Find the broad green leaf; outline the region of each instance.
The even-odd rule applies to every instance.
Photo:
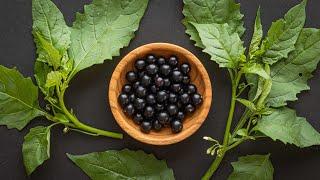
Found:
[[[246,99],[237,98],[236,100],[245,106],[249,109],[254,112],[255,110],[256,112],[256,108],[254,103]]]
[[[36,61],[35,63],[34,70],[34,75],[38,86],[42,92],[45,96],[51,96],[53,92],[52,91],[51,89],[46,87],[45,84],[46,84],[47,76],[52,70],[46,63],[40,61]]]
[[[251,60],[254,56],[254,55],[260,48],[261,41],[263,37],[263,31],[261,22],[260,13],[260,8],[259,6],[256,17],[254,26],[254,30],[252,38],[249,49],[249,56]]]
[[[32,0],[32,8],[33,26],[33,30],[34,34],[37,33],[41,35],[41,36],[47,43],[46,47],[53,47],[58,50],[60,55],[63,55],[69,47],[70,43],[70,28],[66,24],[63,16],[61,12],[51,0]],[[45,59],[47,52],[44,50],[43,43],[37,40],[35,35],[35,42],[37,46],[38,60],[45,62],[47,62],[47,59]]]
[[[132,0],[128,1],[108,0],[93,0],[92,4],[84,6],[84,14],[77,13],[76,18],[71,31],[71,37],[70,58],[74,60],[74,69],[71,76],[73,76],[78,72],[95,64],[100,64],[107,59],[111,60],[113,56],[118,56],[120,49],[128,45],[130,41],[134,36],[134,32],[138,29],[139,23],[144,13],[148,3],[148,0]]]
[[[23,158],[24,164],[28,175],[29,175],[40,165],[45,161],[50,158],[50,127],[37,126],[37,127],[32,128],[28,134],[24,137],[24,140],[22,148]]]
[[[276,22],[272,23],[265,41],[263,41],[262,48],[265,52],[263,56],[263,60],[265,63],[272,64],[284,58],[287,58],[289,53],[294,50],[294,46],[305,23],[306,14],[305,13],[306,0],[304,0],[302,3],[294,7],[285,14],[284,19],[277,20]]]
[[[228,180],[272,180],[273,178],[274,169],[270,160],[270,154],[266,155],[249,155],[241,157],[238,158],[240,159],[236,162],[232,162],[233,170],[234,170],[230,176],[229,176]]]
[[[277,109],[271,114],[267,116],[263,116],[259,121],[258,119],[258,123],[254,129],[254,130],[259,131],[266,135],[274,140],[279,140],[286,144],[293,144],[299,147],[308,147],[314,145],[320,145],[320,134],[307,122],[305,118],[297,117],[295,111],[291,109],[287,108],[280,108],[282,109]]]
[[[37,49],[39,50],[37,51],[41,51],[41,54],[39,55],[43,56],[44,62],[47,62],[49,65],[54,67],[54,69],[56,69],[60,66],[62,57],[57,49],[40,35],[38,32],[35,32],[34,35],[35,41],[36,41],[38,45]],[[41,61],[40,59],[39,61]]]
[[[241,38],[245,30],[243,26],[243,22],[242,20],[243,16],[240,12],[240,5],[235,3],[234,0],[184,0],[184,4],[183,13],[185,17],[183,23],[186,28],[186,33],[190,35],[190,39],[195,41],[195,45],[204,49],[204,45],[202,43],[197,31],[191,23],[204,24],[210,24],[214,23],[221,24],[227,23],[229,25],[231,33],[237,32]]]
[[[51,72],[47,74],[47,78],[45,86],[48,88],[55,86],[59,86],[61,83],[62,78],[62,74],[58,71],[51,71]]]
[[[38,102],[38,90],[30,78],[25,78],[15,69],[9,69],[5,67],[0,65],[0,125],[5,125],[9,128],[15,128],[19,130],[23,129],[31,120],[38,116],[44,115],[40,108]]]
[[[234,68],[238,67],[240,61],[240,57],[244,54],[245,48],[243,47],[243,43],[239,37],[237,33],[231,33],[228,31],[229,27],[227,24],[197,24],[193,23],[194,27],[198,30],[201,41],[205,47],[203,51],[207,53],[211,56],[211,60],[213,60],[218,63],[220,67]]]
[[[142,151],[132,151],[126,149],[119,151],[111,150],[103,152],[96,152],[88,154],[82,155],[73,155],[67,154],[69,158],[87,174],[91,179],[95,180],[114,179],[112,180],[121,179],[141,179],[164,180],[173,180],[174,178],[173,171],[168,168],[165,161],[161,161],[157,159],[151,154],[147,154]]]
[[[306,82],[312,77],[312,72],[316,69],[320,59],[320,30],[311,28],[303,30],[300,35],[295,47],[295,50],[290,54],[288,58],[275,64],[271,68],[271,76],[273,83],[271,91],[268,98],[267,102],[270,106],[277,107],[286,105],[288,101],[292,101],[297,100],[296,95],[302,91],[310,89]]]
[[[264,78],[265,79],[270,79],[270,77],[261,65],[257,63],[247,63],[240,69],[245,73],[256,74]]]

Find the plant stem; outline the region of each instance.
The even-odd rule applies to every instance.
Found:
[[[123,137],[123,135],[119,133],[116,133],[103,130],[95,128],[92,127],[82,123],[72,114],[68,111],[64,103],[64,91],[60,92],[60,91],[57,87],[57,92],[60,106],[62,110],[65,114],[76,127],[78,129],[91,133],[96,134],[98,137],[99,135],[113,138],[122,139]]]
[[[228,149],[227,148],[229,141],[229,136],[235,109],[237,90],[239,84],[240,78],[241,80],[242,73],[241,71],[235,74],[235,80],[234,77],[231,71],[229,70],[230,77],[232,80],[232,95],[230,104],[230,108],[226,126],[224,136],[222,147],[221,151],[211,165],[205,174],[202,178],[202,180],[206,180],[210,179],[214,172],[216,171],[220,164],[225,154]]]

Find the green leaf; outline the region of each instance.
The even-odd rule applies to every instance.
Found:
[[[291,109],[287,108],[280,108],[282,109],[277,109],[271,114],[267,116],[263,116],[258,122],[254,130],[259,131],[266,135],[274,140],[279,140],[286,144],[293,144],[299,147],[308,147],[314,145],[320,145],[320,134],[307,122],[305,118],[297,117],[295,111]]]
[[[285,15],[284,19],[281,19],[273,23],[270,28],[267,35],[266,40],[263,41],[262,48],[265,52],[263,56],[263,60],[265,63],[272,64],[284,58],[287,58],[289,53],[294,50],[294,46],[305,23],[306,14],[305,13],[306,0],[304,0],[302,3],[294,7]]]
[[[62,56],[69,47],[70,43],[70,28],[66,24],[63,16],[61,12],[51,0],[32,0],[32,6],[33,28],[33,32],[40,33],[43,39],[47,41],[49,45],[53,47],[59,51]],[[36,44],[38,49],[37,51],[39,55],[40,61],[47,62],[43,58],[47,52],[44,51],[41,43],[35,39]]]
[[[5,67],[0,65],[0,125],[5,125],[9,128],[15,128],[19,130],[23,129],[30,121],[36,117],[43,115],[43,113],[40,109],[38,102],[38,90],[30,78],[25,78],[15,69],[9,69]]]
[[[254,56],[254,55],[260,48],[261,41],[263,37],[263,31],[261,22],[260,13],[260,6],[257,12],[256,18],[254,26],[254,31],[250,45],[249,50],[249,56],[251,60]]]
[[[241,157],[240,156],[238,162],[233,162],[231,163],[233,167],[234,171],[232,173],[229,177],[228,180],[272,180],[273,178],[274,169],[271,162],[269,158],[270,154],[266,155],[249,155]]]
[[[237,135],[242,136],[248,136],[248,134],[247,129],[239,129],[236,133]]]
[[[59,86],[61,83],[62,78],[62,74],[58,71],[51,71],[51,72],[47,74],[47,78],[45,86],[48,88],[55,86]]]
[[[82,155],[73,155],[67,154],[68,157],[87,174],[90,178],[94,180],[115,179],[141,179],[164,180],[173,180],[174,178],[173,171],[167,167],[166,162],[158,160],[151,154],[147,154],[142,151],[132,151],[125,149],[124,150],[118,151],[113,150],[102,152],[98,152]]]
[[[246,99],[237,98],[236,100],[245,106],[250,110],[254,112],[255,111],[257,110],[255,104],[252,102]]]
[[[307,85],[307,81],[312,77],[312,72],[316,69],[320,59],[320,30],[311,28],[309,28],[302,31],[296,44],[295,49],[289,56],[286,60],[280,61],[272,66],[271,67],[271,76],[273,83],[272,88],[267,101],[270,106],[277,107],[286,105],[288,101],[292,101],[297,100],[297,94],[304,90],[308,90],[311,88]]]
[[[34,75],[37,83],[40,89],[45,96],[52,96],[53,92],[51,87],[51,89],[46,87],[45,84],[46,84],[47,76],[52,70],[46,63],[40,61],[36,61],[35,63],[34,70]]]
[[[76,18],[71,31],[71,37],[70,58],[74,60],[74,69],[72,73],[72,77],[78,72],[95,64],[100,64],[107,59],[112,59],[113,56],[118,56],[120,49],[128,45],[130,41],[134,36],[134,32],[138,29],[139,23],[144,13],[148,3],[148,0],[132,0],[128,1],[108,0],[93,0],[92,4],[84,6],[84,14],[77,13]]]
[[[24,137],[24,142],[22,147],[23,159],[25,167],[26,170],[28,175],[29,175],[40,165],[45,161],[50,158],[50,127],[37,126],[37,127],[32,128],[28,134]]]
[[[243,54],[245,50],[243,43],[239,37],[237,33],[231,33],[228,31],[230,27],[226,24],[199,24],[193,23],[198,32],[202,42],[205,47],[203,51],[207,53],[211,56],[211,60],[213,60],[218,63],[220,67],[234,68],[238,67],[239,63],[241,59],[240,58]]]
[[[34,32],[34,38],[38,45],[37,49],[39,50],[37,51],[41,51],[41,55],[45,61],[42,62],[47,62],[49,65],[54,67],[54,69],[56,69],[60,66],[62,57],[57,49],[40,35],[38,32]],[[43,60],[38,60],[41,61]]]
[[[256,63],[248,63],[244,64],[244,65],[241,70],[245,73],[257,74],[258,75],[264,78],[265,79],[270,79],[270,76],[269,75],[260,64]]]
[[[204,45],[202,43],[197,31],[191,23],[204,24],[210,24],[214,23],[221,24],[227,23],[229,25],[231,33],[237,32],[241,38],[245,30],[243,26],[243,22],[242,20],[243,16],[240,12],[240,5],[235,3],[233,0],[184,0],[184,4],[183,13],[185,17],[183,23],[186,28],[186,33],[190,35],[191,40],[193,40],[197,43],[195,45],[204,49]]]

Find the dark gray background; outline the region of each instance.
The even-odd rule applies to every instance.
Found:
[[[31,177],[26,177],[22,161],[21,146],[23,139],[29,128],[39,124],[45,124],[42,118],[32,122],[21,132],[0,127],[0,179],[6,180],[29,179],[49,180],[54,179],[89,179],[85,174],[68,160],[64,153],[80,154],[111,149],[121,149],[126,147],[132,149],[142,149],[149,153],[153,153],[159,158],[167,160],[169,166],[174,169],[175,176],[179,180],[189,180],[199,179],[211,163],[212,157],[206,155],[205,151],[209,144],[201,139],[206,135],[222,139],[229,105],[230,93],[230,86],[226,72],[222,70],[203,53],[198,48],[194,47],[188,36],[184,33],[185,29],[181,23],[182,17],[182,0],[150,0],[149,6],[143,19],[140,28],[130,46],[121,50],[121,56],[83,71],[76,76],[66,94],[66,101],[69,107],[74,109],[79,118],[83,121],[97,127],[109,130],[122,131],[115,122],[105,98],[110,78],[113,70],[121,58],[134,48],[147,43],[156,42],[169,42],[179,45],[188,49],[202,60],[211,78],[214,93],[212,106],[209,116],[198,132],[183,142],[173,145],[162,147],[147,145],[136,141],[126,134],[123,141],[100,137],[97,138],[76,133],[62,134],[62,128],[56,127],[52,130],[51,147],[51,158],[33,173]],[[32,21],[31,16],[31,0],[2,0],[0,7],[0,64],[10,67],[16,66],[25,76],[33,76],[33,64],[35,57],[35,49],[31,34]],[[320,147],[315,147],[300,149],[290,145],[285,147],[282,143],[267,140],[242,144],[239,148],[228,153],[219,170],[214,174],[214,179],[225,179],[232,170],[230,162],[236,160],[238,156],[256,153],[265,154],[270,152],[275,171],[275,179],[320,179],[319,165],[320,161]],[[262,6],[262,20],[265,32],[269,27],[271,22],[283,16],[288,9],[299,2],[299,0],[241,0],[241,8],[245,16],[245,25],[247,29],[244,39],[247,45],[252,32],[252,26],[258,5]],[[315,77],[309,81],[312,91],[300,93],[298,102],[292,103],[291,106],[296,108],[299,115],[306,117],[316,129],[320,130],[320,108],[318,104],[320,99],[320,68],[314,73]],[[82,11],[83,5],[90,2],[89,0],[53,0],[65,16],[66,21],[71,25],[77,11]],[[307,8],[307,18],[306,27],[320,27],[320,0],[309,0]]]

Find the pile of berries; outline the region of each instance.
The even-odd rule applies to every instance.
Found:
[[[129,83],[124,85],[121,93],[118,98],[118,100],[124,111],[127,115],[133,117],[134,122],[140,125],[142,132],[149,133],[151,129],[158,131],[162,129],[162,127],[171,126],[172,131],[176,133],[180,132],[183,128],[182,122],[186,114],[194,112],[197,106],[202,103],[202,96],[198,93],[195,85],[190,83],[190,76],[188,75],[191,69],[190,65],[186,63],[179,65],[178,59],[176,56],[172,56],[167,59],[163,57],[156,57],[153,55],[149,55],[144,59],[138,59],[135,63],[135,71],[130,71],[126,73],[126,78]]]

